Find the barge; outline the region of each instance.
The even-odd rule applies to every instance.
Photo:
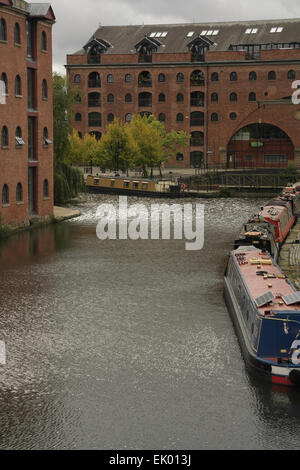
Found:
[[[224,279],[224,293],[225,301],[233,322],[241,348],[244,359],[248,369],[262,376],[272,383],[290,386],[300,386],[300,294],[283,273],[269,253],[252,246],[241,246],[230,253]]]
[[[153,180],[128,178],[103,176],[94,176],[88,175],[86,179],[86,187],[89,192],[107,194],[107,193],[131,196],[148,197],[168,197],[175,198],[186,197],[187,193],[184,192],[185,188],[183,185],[177,184],[177,185],[170,181],[159,181],[157,182]]]

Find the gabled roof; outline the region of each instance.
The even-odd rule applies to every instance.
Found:
[[[138,50],[145,45],[150,47],[155,50],[163,44],[156,39],[152,38],[145,36],[147,37],[145,37],[135,45],[135,49]]]
[[[158,37],[162,45],[158,52],[165,53],[181,53],[188,52],[188,44],[195,38],[200,36],[214,43],[211,49],[216,50],[228,50],[231,45],[281,43],[300,42],[300,19],[283,19],[281,20],[264,20],[206,23],[166,24],[111,26],[100,26],[92,37],[101,37],[113,45],[107,52],[109,54],[131,54],[136,52],[135,46],[146,37],[152,40],[155,39],[154,33],[165,33]],[[280,32],[271,33],[271,28],[283,28]],[[85,54],[85,51],[82,49],[75,54]],[[245,34],[250,29],[255,33]],[[206,34],[214,32],[218,34]]]
[[[29,4],[29,9],[30,17],[40,18],[44,18],[53,21],[56,19],[52,8],[50,3],[33,3]]]
[[[113,46],[106,41],[102,39],[94,37],[91,41],[90,41],[84,46],[84,50],[88,51],[87,50],[92,47],[98,47],[103,50],[107,50],[110,46],[111,47]]]

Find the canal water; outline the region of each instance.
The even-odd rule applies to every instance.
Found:
[[[223,277],[228,252],[241,223],[264,201],[260,200],[232,199],[200,200],[205,204],[205,245],[202,251],[186,251],[182,240],[101,241],[96,236],[96,209],[100,202],[110,202],[117,206],[119,197],[89,196],[79,206],[82,213],[81,218],[14,236],[0,245],[0,340],[5,341],[7,355],[6,366],[0,366],[0,449],[189,449],[300,449],[300,392],[271,386],[250,377],[246,371],[234,330],[222,297]],[[152,200],[144,199],[138,202],[151,206]]]

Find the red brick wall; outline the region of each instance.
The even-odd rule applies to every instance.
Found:
[[[5,71],[8,81],[8,94],[5,104],[0,104],[0,134],[3,125],[7,126],[9,133],[9,149],[3,149],[0,141],[0,214],[2,223],[19,223],[28,221],[28,111],[27,70],[28,66],[35,68],[37,80],[36,86],[37,100],[37,141],[38,145],[36,166],[38,176],[36,193],[37,197],[36,213],[41,216],[51,215],[53,211],[53,144],[48,149],[44,149],[42,144],[43,128],[48,126],[49,138],[53,140],[52,86],[52,66],[51,23],[37,21],[36,32],[36,63],[28,63],[27,58],[26,35],[26,17],[21,13],[17,13],[10,8],[0,7],[0,17],[5,19],[7,28],[7,41],[0,43],[0,54],[1,58],[0,75]],[[15,132],[17,126],[21,127],[25,145],[16,149]],[[21,36],[21,45],[14,45],[14,29],[16,21],[20,24]],[[5,183],[9,188],[9,206],[2,206],[2,188]],[[44,78],[48,81],[48,101],[42,100],[41,91],[41,83]],[[15,96],[15,76],[20,74],[22,86],[22,93],[20,97]],[[16,187],[19,182],[23,185],[23,199],[21,203],[16,203]],[[41,33],[44,29],[47,35],[47,45],[48,51],[45,53],[41,52]],[[43,182],[46,177],[48,179],[50,188],[49,199],[43,200]]]
[[[166,114],[166,129],[185,130],[189,134],[194,131],[204,132],[204,145],[200,147],[188,147],[183,150],[184,162],[177,162],[174,158],[169,161],[170,166],[190,167],[190,151],[201,151],[210,163],[226,163],[226,153],[229,142],[234,133],[246,125],[261,121],[280,127],[289,135],[296,149],[300,147],[299,120],[295,120],[295,113],[300,107],[294,105],[262,104],[258,107],[257,103],[248,101],[249,92],[255,92],[257,101],[274,101],[291,95],[293,91],[291,87],[292,83],[287,77],[287,72],[292,69],[296,71],[296,79],[300,80],[300,63],[288,61],[292,59],[300,59],[300,49],[280,51],[275,50],[261,52],[271,63],[260,61],[253,62],[245,60],[245,52],[217,51],[209,52],[206,57],[207,62],[197,64],[187,63],[189,54],[154,54],[152,64],[130,64],[127,56],[114,56],[122,66],[117,65],[111,54],[103,56],[101,65],[80,67],[80,63],[87,63],[84,56],[68,56],[68,72],[72,84],[75,74],[81,74],[82,81],[79,87],[84,93],[83,103],[75,105],[74,111],[82,113],[82,123],[73,122],[73,127],[83,134],[95,130],[103,133],[107,124],[107,114],[111,112],[119,119],[124,120],[126,113],[136,114],[142,111],[149,111],[158,117],[161,112]],[[103,100],[100,108],[87,108],[87,95],[89,91],[99,91]],[[138,73],[147,69],[152,75],[152,88],[138,88]],[[88,90],[87,77],[93,71],[98,71],[101,76],[101,88],[97,90]],[[204,86],[191,86],[189,78],[192,72],[197,69],[203,70],[206,78]],[[205,92],[205,102],[203,107],[194,107],[190,105],[190,94],[193,90]],[[88,128],[88,112],[99,111],[102,115],[102,128]],[[138,107],[138,94],[142,91],[152,92],[152,108]],[[190,114],[193,110],[203,112],[205,116],[204,126],[190,127]],[[272,70],[276,71],[277,76],[275,81],[268,81],[268,72]],[[132,93],[133,104],[124,103],[125,93]],[[113,93],[115,97],[115,104],[107,104],[107,93]],[[176,83],[176,76],[180,71],[185,77],[184,83]],[[257,81],[249,81],[249,71],[256,71]],[[158,103],[158,96],[161,92],[165,93],[166,99],[165,103]],[[231,71],[237,72],[239,79],[235,82],[230,81]],[[219,103],[211,103],[212,92],[218,93]],[[176,103],[176,97],[179,92],[184,95],[184,103]],[[238,102],[230,102],[229,97],[232,92],[237,93]],[[177,113],[183,113],[184,121],[180,123],[175,122]],[[158,83],[158,76],[162,72],[166,77],[166,83]],[[219,73],[219,81],[213,82],[210,75],[214,72]],[[130,85],[123,79],[128,72],[133,76]],[[108,84],[106,78],[108,74],[114,75],[114,84]],[[219,117],[218,122],[211,122],[211,115],[215,111]],[[236,120],[231,120],[229,116],[233,111],[237,114]],[[180,66],[177,62],[185,62]],[[160,60],[165,64],[159,65]]]

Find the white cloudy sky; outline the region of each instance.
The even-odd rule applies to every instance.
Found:
[[[99,24],[106,25],[174,23],[193,22],[267,19],[300,18],[300,0],[110,0],[106,2],[98,0],[50,0],[57,19],[53,32],[53,54],[54,70],[64,74],[64,65],[66,61],[66,54],[74,52],[82,47],[96,30]]]

